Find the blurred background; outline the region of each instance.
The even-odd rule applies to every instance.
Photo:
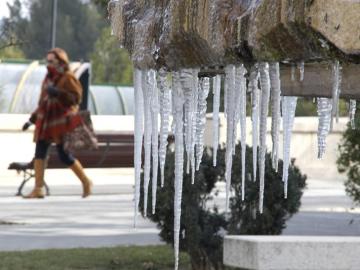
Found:
[[[0,113],[29,113],[34,110],[40,90],[40,86],[46,71],[43,61],[47,51],[53,47],[61,47],[67,51],[72,62],[74,71],[79,70],[79,78],[85,70],[90,73],[90,87],[84,87],[86,91],[84,106],[89,108],[93,114],[118,115],[133,114],[133,105],[132,82],[132,65],[127,51],[119,47],[115,38],[111,36],[111,30],[107,18],[106,5],[108,1],[72,0],[9,0],[0,2],[0,90]]]
[[[18,250],[22,249],[89,246],[93,247],[126,244],[160,244],[159,231],[155,223],[142,220],[140,226],[135,232],[131,229],[132,220],[134,168],[86,169],[94,184],[94,195],[90,199],[91,204],[80,200],[80,183],[70,180],[73,176],[69,170],[47,170],[46,175],[53,193],[43,204],[44,208],[36,208],[13,196],[22,179],[7,168],[10,163],[16,161],[29,162],[33,157],[35,146],[32,142],[33,127],[25,132],[21,131],[22,126],[37,105],[42,81],[46,73],[45,58],[47,51],[53,47],[61,47],[67,51],[72,62],[70,67],[83,84],[84,92],[82,108],[91,110],[95,132],[134,132],[134,107],[133,68],[129,53],[119,46],[119,42],[112,35],[107,13],[107,0],[0,0],[0,186],[0,201],[3,206],[0,212],[0,220],[29,224],[29,231],[22,231],[21,226],[9,226],[0,233],[0,250]],[[347,103],[340,100],[340,118],[327,138],[327,149],[323,159],[317,159],[317,143],[318,121],[316,103],[314,98],[299,98],[291,143],[291,157],[296,159],[295,163],[307,177],[307,187],[302,198],[299,213],[287,223],[282,233],[286,235],[359,235],[360,209],[346,193],[344,184],[347,175],[338,173],[337,164],[340,144],[349,121]],[[208,97],[208,114],[204,139],[207,146],[212,146],[212,93]],[[225,200],[225,185],[219,182],[212,195],[219,198],[217,202],[221,208]],[[226,120],[221,112],[219,131],[221,145],[226,141]],[[248,99],[247,144],[252,145],[250,109],[250,101]],[[269,117],[267,139],[268,151],[271,144],[270,121]],[[79,243],[73,240],[75,235],[83,237]],[[44,227],[49,233],[40,240]],[[72,203],[64,212],[64,201]],[[94,208],[92,213],[87,213],[90,204]],[[59,220],[64,221],[63,228],[59,229]],[[223,112],[223,101],[219,110]],[[24,192],[29,192],[30,184]],[[55,207],[49,209],[49,203]]]
[[[41,84],[46,72],[46,68],[43,60],[48,50],[54,46],[63,48],[67,51],[72,62],[72,68],[83,84],[84,88],[84,98],[82,107],[88,109],[92,112],[95,129],[99,131],[133,131],[133,122],[134,102],[132,80],[133,69],[131,60],[128,52],[119,46],[119,42],[112,35],[107,13],[107,0],[7,0],[0,2],[0,130],[4,131],[0,135],[13,133],[13,138],[26,135],[20,132],[20,128],[35,108],[37,103]],[[342,118],[328,138],[328,147],[327,152],[323,160],[318,160],[316,156],[317,146],[316,136],[317,128],[317,115],[315,99],[309,98],[299,98],[293,134],[292,149],[292,157],[296,158],[298,166],[311,178],[339,180],[343,181],[345,177],[337,172],[336,163],[338,144],[348,121],[348,109],[345,101],[340,101],[340,114]],[[209,121],[205,136],[205,144],[211,145],[212,134],[211,125]],[[220,122],[220,143],[225,142],[225,119]],[[24,146],[23,155],[31,159],[33,145],[29,142],[28,146]],[[19,153],[0,158],[4,166]],[[209,94],[207,112],[212,113],[212,101],[213,95]],[[248,125],[248,142],[251,146],[251,125]],[[30,140],[32,131],[30,130],[24,140]],[[247,106],[249,116],[251,106]],[[268,137],[269,146],[272,140]],[[208,118],[211,122],[211,113]],[[5,147],[10,144],[4,143]],[[122,123],[117,125],[113,123]]]

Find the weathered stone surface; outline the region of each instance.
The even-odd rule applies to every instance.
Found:
[[[224,264],[228,266],[238,267],[248,269],[265,270],[283,270],[287,269],[296,270],[313,270],[315,269],[320,270],[324,269],[331,270],[346,270],[359,269],[360,261],[358,254],[360,241],[360,237],[332,237],[328,236],[324,237],[306,236],[227,236],[224,240]]]
[[[123,45],[131,52],[135,65],[142,68],[149,67],[157,68],[163,66],[172,70],[184,67],[198,67],[221,66],[231,63],[259,61],[280,61],[284,60],[297,61],[302,60],[309,61],[338,58],[346,61],[360,62],[360,2],[356,0],[223,0],[128,0],[110,1],[109,12],[115,34]]]
[[[312,27],[319,32],[331,42],[336,45],[339,49],[348,54],[360,54],[360,0],[318,0],[313,2],[306,16],[307,16]]]

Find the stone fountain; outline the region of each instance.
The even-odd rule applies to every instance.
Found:
[[[338,59],[343,63],[343,76],[342,97],[354,98],[358,96],[357,89],[358,82],[357,75],[360,71],[360,55],[360,1],[354,0],[188,0],[121,0],[109,2],[109,12],[114,34],[122,45],[130,52],[135,66],[139,68],[156,68],[165,67],[169,70],[177,70],[181,68],[200,67],[203,73],[221,73],[225,64],[250,63],[262,61],[281,62],[281,77],[283,84],[282,91],[283,95],[313,96],[331,96],[331,87],[329,78],[332,76],[329,62]],[[291,63],[298,63],[304,60],[307,75],[302,83],[288,80]]]
[[[118,39],[120,44],[130,52],[135,68],[135,90],[138,112],[134,117],[138,128],[135,135],[137,168],[135,167],[136,183],[140,182],[141,149],[144,130],[145,157],[145,175],[150,175],[151,130],[150,112],[157,120],[158,96],[150,97],[156,88],[154,70],[158,70],[160,81],[166,81],[165,71],[173,72],[172,88],[175,131],[175,151],[180,158],[175,160],[175,224],[180,222],[184,140],[187,154],[193,155],[194,144],[186,144],[193,134],[183,129],[183,118],[188,127],[195,118],[201,122],[199,110],[194,112],[192,100],[200,100],[201,94],[209,91],[209,81],[197,78],[212,77],[218,74],[225,74],[225,81],[227,125],[236,129],[239,120],[243,129],[243,124],[237,113],[239,108],[246,108],[246,92],[254,94],[260,84],[261,96],[255,107],[260,106],[255,118],[260,120],[259,160],[260,174],[260,214],[262,210],[262,202],[264,178],[264,158],[266,150],[266,123],[270,90],[274,123],[279,122],[280,108],[280,85],[273,82],[281,81],[281,96],[291,96],[282,100],[283,112],[290,112],[283,119],[284,131],[286,126],[288,142],[284,149],[288,148],[287,159],[290,159],[290,142],[292,125],[296,106],[296,96],[318,97],[319,127],[319,158],[324,153],[325,139],[331,128],[330,120],[337,114],[338,97],[353,99],[351,103],[354,116],[355,100],[360,97],[359,85],[360,63],[360,0],[355,0],[111,0],[109,4],[109,12],[113,33]],[[228,265],[256,269],[268,269],[269,263],[264,256],[252,257],[246,266],[239,261],[239,257],[256,255],[270,246],[275,247],[277,256],[287,250],[289,244],[298,247],[297,252],[272,265],[273,269],[301,269],[306,254],[312,254],[313,262],[305,269],[351,269],[360,263],[358,258],[343,264],[335,264],[344,260],[335,249],[327,248],[336,245],[339,249],[351,251],[359,241],[315,239],[288,239],[283,241],[264,239],[235,239],[227,236],[224,243],[225,249],[224,259]],[[232,138],[233,131],[230,127],[227,138],[227,171],[231,178],[231,147],[236,137]],[[175,270],[178,266],[179,226],[174,226]],[[238,104],[236,99],[240,95],[244,96],[245,103]],[[273,138],[279,134],[279,124],[272,131]],[[246,243],[255,243],[257,252],[251,252],[251,248]],[[137,213],[138,195],[135,195],[135,213]],[[225,174],[227,185],[227,196],[230,182]],[[248,70],[248,74],[243,76],[242,70]],[[324,256],[334,260],[323,261]],[[165,89],[160,83],[160,93]],[[206,101],[206,95],[202,100],[198,105]],[[143,124],[143,116],[148,118]],[[300,73],[294,72],[297,66]]]

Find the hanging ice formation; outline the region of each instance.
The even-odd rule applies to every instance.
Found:
[[[349,113],[351,128],[354,129],[355,129],[355,121],[356,105],[356,100],[351,99],[349,103]]]
[[[272,144],[272,166],[277,173],[278,170],[278,161],[279,141],[280,119],[280,105],[281,85],[280,76],[279,63],[271,63],[269,66],[271,86],[271,100],[272,122],[271,126]]]
[[[193,123],[193,118],[196,117],[195,112],[195,103],[194,101],[196,93],[194,89],[193,74],[193,69],[184,69],[180,71],[180,80],[184,95],[184,118],[185,140],[185,146],[187,158],[187,163],[186,172],[189,173],[190,171],[190,165],[192,161],[192,156],[194,153],[194,146],[193,142],[194,138],[192,129],[194,128]]]
[[[305,70],[304,61],[302,61],[298,64],[300,75],[300,81],[303,81],[304,79],[304,74]]]
[[[241,156],[242,184],[242,200],[246,199],[245,198],[245,176],[246,168],[245,164],[246,160],[246,93],[247,89],[246,84],[246,78],[244,77],[247,72],[243,64],[239,67],[238,67],[236,72],[239,74],[240,83],[235,86],[240,89],[239,96],[239,116],[240,120],[241,140]]]
[[[240,15],[237,19],[239,20],[237,21],[241,21],[242,18],[246,16],[251,14],[253,11],[256,5],[257,0],[251,0],[251,1],[248,7],[244,13]]]
[[[175,136],[175,165],[174,226],[175,269],[178,269],[181,208],[185,146],[187,162],[186,171],[191,174],[194,182],[195,170],[199,169],[204,147],[203,139],[206,120],[206,101],[210,87],[209,78],[198,78],[198,69],[186,69],[172,73],[172,83],[171,88],[167,83],[167,72],[162,69],[158,71],[157,78],[154,70],[142,70],[134,69],[135,127],[134,144],[135,192],[134,207],[135,211],[134,222],[135,227],[139,209],[142,148],[144,144],[144,216],[147,212],[148,186],[152,175],[152,213],[155,211],[158,163],[160,164],[161,178],[161,186],[164,186],[164,170],[170,113],[173,117],[173,129]],[[265,177],[266,138],[268,109],[271,90],[272,123],[271,130],[273,144],[272,165],[274,169],[278,170],[280,105],[281,87],[279,63],[261,63],[253,66],[249,75],[249,81],[248,85],[251,96],[253,156],[253,177],[255,182],[257,175],[257,167],[259,167],[259,212],[263,212]],[[225,115],[227,124],[225,161],[226,197],[226,211],[228,211],[232,171],[233,154],[236,138],[237,123],[240,122],[240,127],[242,182],[242,199],[245,199],[246,137],[246,70],[243,64],[239,66],[229,65],[225,67],[224,96]],[[337,106],[341,82],[341,67],[337,61],[334,66],[334,72],[335,76],[333,94],[334,100],[327,98],[317,98],[319,120],[318,135],[318,157],[322,159],[326,145],[326,137],[329,132],[333,112],[333,106]],[[283,123],[283,178],[285,199],[287,195],[288,172],[290,163],[290,156],[291,134],[294,121],[297,97],[283,97],[282,101]],[[213,143],[214,151],[213,166],[217,161],[216,154],[219,141],[219,117],[221,76],[217,75],[213,80],[214,107],[213,116]],[[356,100],[350,100],[349,113],[352,127],[354,128],[354,118],[356,107]],[[300,63],[300,80],[303,80],[303,63]],[[158,136],[158,116],[160,112],[160,136]],[[150,172],[151,168],[152,161],[152,174]]]
[[[195,178],[195,168],[196,164],[195,155],[195,141],[196,133],[197,127],[196,129],[197,122],[197,118],[196,113],[198,110],[199,88],[198,90],[198,69],[193,69],[193,78],[192,83],[193,81],[193,85],[194,101],[193,99],[194,105],[194,114],[192,120],[192,141],[190,159],[191,168],[191,172],[192,184],[194,184]]]
[[[155,82],[155,78],[154,74],[155,74],[153,70],[146,71],[148,72],[143,72],[142,85],[143,94],[144,100],[144,147],[145,151],[144,168],[144,181],[143,185],[144,195],[144,216],[148,215],[147,214],[147,205],[148,191],[148,187],[150,180],[151,158],[152,133],[152,123],[151,104],[152,100],[151,100],[153,89]]]
[[[213,166],[216,166],[217,160],[217,153],[219,142],[219,117],[220,99],[221,81],[221,77],[220,75],[216,75],[213,79]]]
[[[158,87],[160,91],[160,139],[159,154],[159,158],[161,178],[161,187],[165,186],[164,185],[164,173],[166,154],[167,141],[169,130],[169,120],[171,112],[171,94],[169,85],[167,83],[167,72],[161,68],[158,73],[157,80]]]
[[[295,76],[296,68],[294,64],[292,64],[291,67],[291,81],[295,81]]]
[[[136,223],[137,219],[139,203],[140,199],[140,191],[141,161],[142,151],[143,129],[143,124],[144,104],[142,88],[142,80],[144,71],[140,71],[139,69],[134,69],[134,96],[135,104],[134,127],[134,163],[135,175],[134,208],[134,227],[136,227]]]
[[[333,76],[334,80],[333,83],[332,98],[333,102],[332,107],[332,115],[333,119],[334,117],[336,118],[336,122],[338,122],[339,114],[339,99],[341,91],[341,83],[342,79],[341,68],[340,64],[338,60],[336,60],[333,65]]]
[[[183,116],[183,112],[184,98],[182,88],[181,90],[180,76],[178,72],[173,72],[173,82],[172,88],[173,102],[173,114],[175,122],[175,184],[174,207],[174,235],[175,269],[176,270],[178,269],[179,255],[180,219],[181,215],[182,187],[183,183],[184,151]]]
[[[250,74],[249,83],[249,89],[251,93],[252,115],[251,114],[252,124],[252,142],[253,150],[252,148],[253,154],[253,181],[256,181],[257,171],[257,161],[258,135],[259,112],[259,104],[260,90],[258,86],[258,82],[259,76],[258,67],[256,64],[252,69]]]
[[[264,183],[265,179],[265,166],[266,144],[267,118],[268,112],[268,107],[270,91],[270,86],[269,67],[268,63],[261,63],[259,67],[260,69],[260,77],[261,95],[260,118],[260,134],[259,169],[260,182],[259,201],[259,210],[261,214],[263,211]]]
[[[240,73],[242,72],[240,67],[235,67],[235,81],[234,106],[234,118],[233,122],[234,124],[233,131],[232,150],[232,154],[235,155],[236,146],[237,138],[238,125],[240,121],[240,112],[241,108],[240,104],[241,94],[241,87],[244,75]]]
[[[284,96],[282,101],[283,123],[283,171],[282,180],[284,183],[284,197],[287,198],[288,175],[288,173],[290,162],[290,154],[291,138],[293,125],[295,116],[295,112],[297,103],[297,97],[288,96]]]
[[[151,106],[152,128],[152,148],[151,146],[152,152],[152,214],[155,214],[156,204],[157,181],[158,175],[158,163],[159,159],[158,150],[159,137],[158,124],[158,117],[160,108],[159,107],[159,99],[158,88],[156,84],[156,75],[155,71],[151,71],[149,75],[151,76],[150,81],[151,79]]]
[[[202,157],[203,153],[204,143],[204,135],[206,120],[206,114],[207,104],[206,100],[208,96],[210,87],[209,78],[205,77],[199,78],[199,82],[198,101],[196,119],[196,135],[195,139],[196,147],[196,170],[199,170]]]
[[[225,95],[226,101],[225,100],[226,107],[225,114],[227,123],[226,144],[225,162],[226,166],[225,170],[226,190],[226,211],[228,211],[229,205],[229,198],[231,183],[232,160],[232,156],[233,150],[232,151],[233,141],[236,138],[233,138],[234,132],[233,133],[234,125],[235,101],[235,65],[229,65],[225,67],[225,89],[226,97]]]
[[[244,17],[249,15],[253,15],[254,8],[255,8],[257,0],[251,0],[247,9],[247,10],[238,17],[237,18],[237,38],[239,42],[241,39],[241,21]]]
[[[326,146],[326,137],[328,134],[330,130],[332,115],[332,100],[327,98],[317,98],[317,109],[319,121],[318,128],[318,157],[320,160],[323,156],[325,152]]]

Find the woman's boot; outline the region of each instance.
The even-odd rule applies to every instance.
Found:
[[[23,196],[23,198],[28,199],[36,199],[43,198],[45,197],[43,189],[44,183],[44,179],[45,161],[42,159],[34,159],[35,182],[35,186],[31,193],[25,196]]]
[[[91,181],[86,175],[81,164],[78,160],[75,160],[74,164],[70,166],[70,168],[80,180],[82,184],[83,188],[83,193],[82,197],[85,198],[92,194],[92,185],[93,185]]]

